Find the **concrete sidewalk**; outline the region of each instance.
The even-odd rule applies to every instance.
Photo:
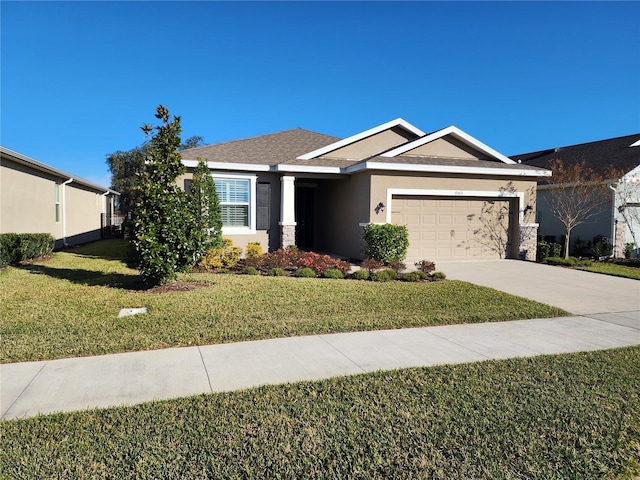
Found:
[[[179,348],[88,357],[0,365],[0,413],[2,419],[14,419],[55,412],[114,406],[207,393],[236,390],[262,385],[321,379],[337,376],[357,374],[379,370],[461,363],[493,359],[605,349],[640,344],[640,311],[625,312],[558,318],[378,331],[296,337],[229,344]]]

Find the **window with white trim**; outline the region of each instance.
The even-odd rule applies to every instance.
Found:
[[[223,226],[223,233],[233,234],[234,233],[255,233],[255,195],[256,175],[219,175],[213,174],[214,181],[219,199]]]
[[[60,184],[55,183],[55,220],[58,224],[61,220],[61,213],[60,192]]]

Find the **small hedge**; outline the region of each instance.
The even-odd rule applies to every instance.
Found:
[[[51,254],[55,245],[55,240],[51,235],[46,233],[26,234],[7,233],[5,234],[0,234],[0,268],[11,264],[15,264],[21,261],[33,259],[45,256]]]
[[[407,251],[409,244],[407,227],[403,225],[383,224],[369,224],[364,227],[364,240],[366,244],[365,255],[387,265],[393,262],[400,262],[406,258]]]

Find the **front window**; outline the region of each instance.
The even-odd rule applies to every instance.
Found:
[[[55,186],[55,220],[58,224],[61,220],[61,214],[60,193],[60,185],[56,183]]]
[[[255,206],[252,204],[254,195],[253,192],[255,188],[255,176],[251,177],[213,177],[220,203],[223,228],[225,232],[232,233],[241,233],[248,230],[255,230]]]

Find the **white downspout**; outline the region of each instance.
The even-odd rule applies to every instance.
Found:
[[[62,183],[62,202],[63,208],[62,206],[63,214],[63,246],[66,247],[68,246],[67,240],[66,225],[66,188],[65,186],[73,182],[74,178],[69,178],[68,180]]]
[[[617,184],[613,183],[607,186],[613,191],[612,214],[612,246],[613,248],[611,257],[616,258],[616,248],[617,226],[617,210],[616,206],[617,200]]]

